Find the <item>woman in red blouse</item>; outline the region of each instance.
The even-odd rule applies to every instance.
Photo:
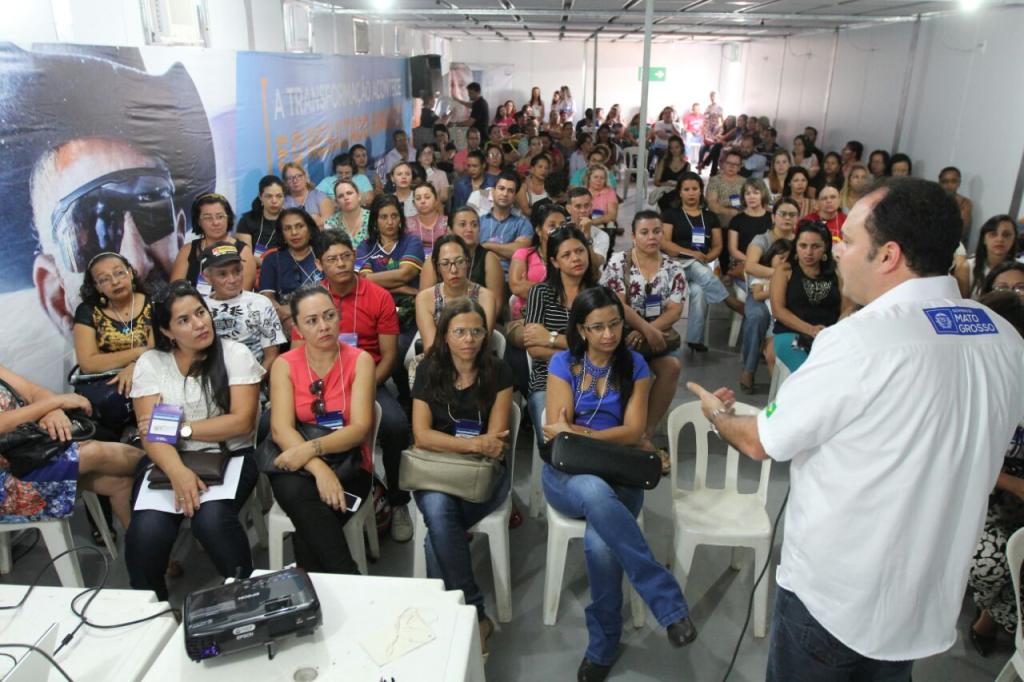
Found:
[[[304,345],[282,354],[271,369],[271,436],[282,451],[274,463],[283,472],[270,477],[275,498],[297,528],[293,538],[296,563],[308,571],[357,574],[358,570],[341,531],[352,515],[350,492],[368,504],[372,481],[372,456],[369,442],[374,416],[374,362],[369,354],[339,341],[339,314],[327,290],[321,286],[297,290],[289,301],[296,328],[305,341]],[[344,481],[340,481],[329,463],[331,456],[345,453],[360,457],[361,465],[357,474]],[[333,433],[306,441],[297,428],[299,422],[331,428]]]

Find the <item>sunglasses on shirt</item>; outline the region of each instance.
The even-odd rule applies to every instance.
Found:
[[[77,273],[84,272],[95,255],[104,252],[119,253],[124,235],[126,215],[130,214],[135,227],[144,242],[149,245],[173,233],[175,225],[174,186],[169,171],[157,168],[132,168],[105,174],[83,185],[60,200],[51,217],[52,237],[66,270]]]
[[[314,415],[318,417],[322,417],[325,414],[326,410],[325,402],[323,398],[324,387],[324,383],[323,379],[317,379],[310,384],[309,389],[310,393],[317,398],[313,401],[311,409]]]

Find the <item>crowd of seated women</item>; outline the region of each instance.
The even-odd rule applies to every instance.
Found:
[[[61,458],[23,480],[0,470],[11,483],[2,518],[27,520],[69,514],[77,484],[106,496],[126,532],[126,555],[131,585],[167,597],[171,552],[183,518],[222,576],[249,575],[253,558],[239,514],[261,476],[253,449],[268,439],[278,450],[268,475],[275,500],[292,521],[295,561],[309,571],[357,573],[341,529],[352,517],[349,494],[372,503],[375,402],[381,408],[378,435],[393,540],[404,542],[413,536],[409,503],[416,504],[426,526],[426,569],[477,608],[484,648],[493,629],[473,573],[466,531],[505,501],[512,483],[504,466],[486,500],[471,502],[441,491],[401,489],[400,470],[406,448],[507,459],[513,392],[522,395],[539,448],[563,431],[658,452],[666,473],[670,462],[655,435],[677,392],[683,370],[677,326],[688,303],[685,343],[692,352],[708,351],[705,330],[708,305],[722,302],[743,318],[739,387],[751,393],[761,359],[797,370],[820,331],[851,312],[836,270],[845,212],[866,193],[874,176],[912,172],[910,158],[876,151],[862,164],[863,145],[851,140],[840,153],[821,153],[812,127],[783,149],[767,121],[754,116],[723,117],[720,105],[693,105],[681,120],[667,107],[650,131],[656,210],[639,210],[629,224],[620,224],[617,168],[622,146],[646,143],[613,106],[607,117],[589,109],[575,128],[562,91],[549,120],[536,97],[520,111],[507,102],[487,144],[470,128],[467,149],[454,150],[444,124],[434,126],[435,143],[412,149],[404,132],[375,169],[361,144],[332,159],[331,174],[315,188],[299,163],[262,178],[250,209],[237,219],[228,200],[217,193],[200,196],[190,210],[194,238],[181,248],[168,287],[148,292],[126,259],[115,253],[101,253],[87,265],[73,335],[81,376],[73,394],[55,395],[0,367],[0,433],[32,420],[59,437],[69,428],[67,409],[90,411],[99,425],[96,440],[69,445]],[[678,647],[697,637],[683,593],[669,572],[655,560],[635,519],[643,505],[643,490],[611,486],[595,475],[569,475],[544,463],[543,490],[552,508],[588,523],[584,539],[592,602],[585,610],[590,639],[578,678],[597,681],[609,673],[621,633],[623,571]],[[1015,221],[1002,214],[983,223],[973,258],[963,248],[950,268],[966,296],[1024,296]],[[981,613],[972,632],[982,645],[1007,618],[1004,589],[987,563],[976,571]],[[186,463],[196,452],[228,451],[230,491],[203,501],[208,486]],[[167,475],[177,514],[139,503],[155,467]],[[958,201],[967,234],[971,225],[971,202],[958,194],[960,172],[947,167],[939,180]],[[170,406],[181,413],[175,443],[149,437]],[[1004,504],[986,542],[1005,545],[1005,520],[1019,513]],[[503,359],[489,351],[495,330],[507,341]],[[615,239],[628,228],[629,246],[615,249]],[[1018,495],[1019,479],[1007,479],[1003,490]]]

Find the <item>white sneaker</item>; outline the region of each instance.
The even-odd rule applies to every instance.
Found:
[[[390,532],[391,538],[397,542],[408,542],[413,536],[413,524],[407,504],[393,509]]]

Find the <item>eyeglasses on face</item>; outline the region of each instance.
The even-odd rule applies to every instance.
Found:
[[[1018,283],[1011,286],[1010,284],[1003,282],[993,284],[993,291],[999,291],[1006,292],[1011,291],[1019,295],[1024,296],[1024,283]]]
[[[798,217],[799,212],[795,211],[776,211],[775,215],[785,219],[790,219]]]
[[[478,339],[484,336],[486,330],[481,327],[453,327],[450,331],[454,338],[460,340],[464,338],[468,335],[474,339]]]
[[[464,257],[458,257],[454,259],[447,259],[438,261],[438,267],[442,270],[460,269],[466,266],[470,262]]]
[[[345,262],[349,262],[354,260],[354,254],[351,252],[345,252],[345,253],[326,256],[322,259],[323,265],[336,265]]]
[[[95,255],[105,252],[119,253],[124,235],[126,216],[130,214],[132,223],[145,244],[149,245],[173,233],[175,225],[174,186],[168,170],[160,168],[139,167],[112,172],[89,181],[61,199],[51,215],[51,235],[57,252],[67,270],[77,273],[84,272]]]
[[[108,275],[103,275],[95,279],[96,287],[105,288],[113,284],[118,281],[128,278],[130,274],[126,269],[121,268],[116,270],[115,270]]]
[[[596,334],[602,334],[608,331],[616,331],[622,327],[624,321],[620,318],[617,318],[606,323],[601,322],[588,325],[582,325],[584,330],[589,333]]]

